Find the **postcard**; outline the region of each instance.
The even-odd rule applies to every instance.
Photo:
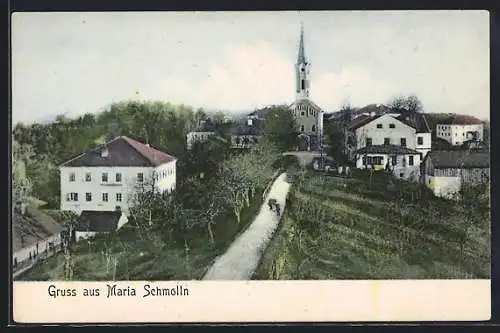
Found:
[[[12,159],[11,264],[13,283],[13,317],[17,323],[126,323],[472,321],[487,320],[491,317],[491,282],[489,16],[487,11],[449,11],[107,12],[17,12],[12,15]]]

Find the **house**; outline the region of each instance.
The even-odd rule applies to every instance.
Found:
[[[250,118],[244,123],[237,123],[231,130],[231,148],[236,149],[248,149],[254,146],[259,142],[263,135],[263,120],[256,118]]]
[[[362,115],[352,120],[348,126],[348,152],[350,157],[355,159],[357,168],[390,169],[397,177],[409,180],[418,180],[420,170],[419,166],[423,158],[431,149],[431,132],[423,114],[400,112],[398,113],[390,113]]]
[[[118,230],[129,221],[128,220],[127,216],[122,212],[118,210],[114,211],[86,211],[81,211],[76,229],[76,241],[93,237],[98,233],[106,233]]]
[[[61,249],[61,244],[63,237],[64,228],[52,218],[44,213],[34,206],[22,204],[17,204],[13,207],[12,222],[12,262],[14,273],[33,264],[40,259],[45,258],[55,253]]]
[[[452,198],[460,189],[462,184],[476,184],[489,182],[490,172],[490,155],[488,151],[468,150],[432,150],[425,158],[423,162],[422,180],[433,192],[437,196],[448,198]]]
[[[206,121],[201,121],[196,128],[191,131],[187,133],[186,138],[187,149],[190,150],[195,142],[204,142],[208,140],[208,138],[216,134],[216,126],[212,121],[208,120]]]
[[[371,145],[361,148],[356,151],[356,168],[361,169],[390,170],[396,177],[407,180],[414,181],[418,181],[420,176],[421,153],[413,149],[407,147],[389,144],[383,145]]]
[[[470,141],[470,140],[482,142],[484,139],[484,123],[475,117],[466,115],[453,115],[443,120],[440,120],[436,125],[436,137],[441,138],[456,146],[460,146],[466,141]]]
[[[146,144],[141,143],[125,136],[119,136],[100,146],[84,153],[66,162],[60,166],[61,211],[73,211],[78,214],[84,211],[114,211],[120,208],[127,216],[129,202],[131,195],[140,185],[153,183],[157,190],[163,192],[169,192],[174,190],[176,185],[176,165],[177,159]]]

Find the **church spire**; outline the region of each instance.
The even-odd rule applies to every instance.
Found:
[[[304,44],[304,32],[303,23],[301,22],[300,40],[298,54],[297,64],[302,64],[306,63],[305,57]]]

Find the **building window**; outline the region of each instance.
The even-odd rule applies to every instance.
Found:
[[[67,194],[67,201],[78,201],[78,193],[72,192]]]
[[[85,176],[85,181],[87,182],[91,182],[91,173],[86,173]]]
[[[121,182],[122,181],[122,177],[121,173],[116,173],[115,177],[115,181],[117,182]]]
[[[304,125],[301,125],[301,132],[304,132]]]
[[[383,159],[383,157],[381,156],[363,156],[362,160],[363,165],[382,165]]]
[[[102,182],[108,182],[108,173],[102,173]]]
[[[384,138],[384,145],[389,145],[390,143],[390,138]]]
[[[406,147],[406,138],[401,138],[401,145],[402,147]]]
[[[316,130],[316,126],[314,125],[312,125],[312,132],[315,132]]]
[[[305,82],[302,78],[301,83],[301,89],[304,90],[305,88]]]
[[[301,113],[301,116],[304,116],[305,114],[305,112],[303,110]]]
[[[108,202],[108,193],[102,193],[102,201],[104,202]]]
[[[397,166],[397,156],[392,156],[391,159],[391,165],[395,166],[396,164]]]
[[[389,128],[395,129],[393,128],[395,128],[395,124],[389,124]]]
[[[368,147],[372,146],[372,138],[367,138],[366,141],[366,146]]]
[[[401,178],[405,177],[404,176],[404,173],[400,173],[399,176]]]
[[[419,136],[418,138],[417,136],[417,144],[419,145],[423,145],[423,137]]]
[[[122,194],[120,193],[116,193],[116,200],[117,202],[121,202],[122,200]]]
[[[69,181],[71,182],[75,182],[75,173],[73,172],[69,174]]]
[[[412,166],[414,165],[414,156],[409,156],[409,165]]]
[[[86,194],[86,201],[88,202],[92,201],[92,193],[88,192]]]
[[[144,181],[144,177],[143,173],[138,173],[137,176],[137,181],[142,183]]]
[[[383,128],[383,125],[382,124],[378,124],[375,126],[379,129]]]

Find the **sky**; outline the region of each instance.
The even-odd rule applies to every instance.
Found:
[[[69,117],[101,111],[114,102],[125,100],[159,100],[209,109],[233,112],[251,111],[259,107],[273,104],[292,103],[295,98],[295,67],[301,22],[304,27],[305,55],[311,66],[311,99],[327,112],[336,111],[345,102],[357,107],[373,103],[384,103],[398,95],[416,94],[423,103],[425,112],[450,112],[472,115],[482,119],[489,119],[489,13],[485,11],[458,11],[331,11],[307,12],[286,11],[270,12],[92,12],[13,13],[12,18],[12,119],[14,123],[40,121],[62,113]]]

